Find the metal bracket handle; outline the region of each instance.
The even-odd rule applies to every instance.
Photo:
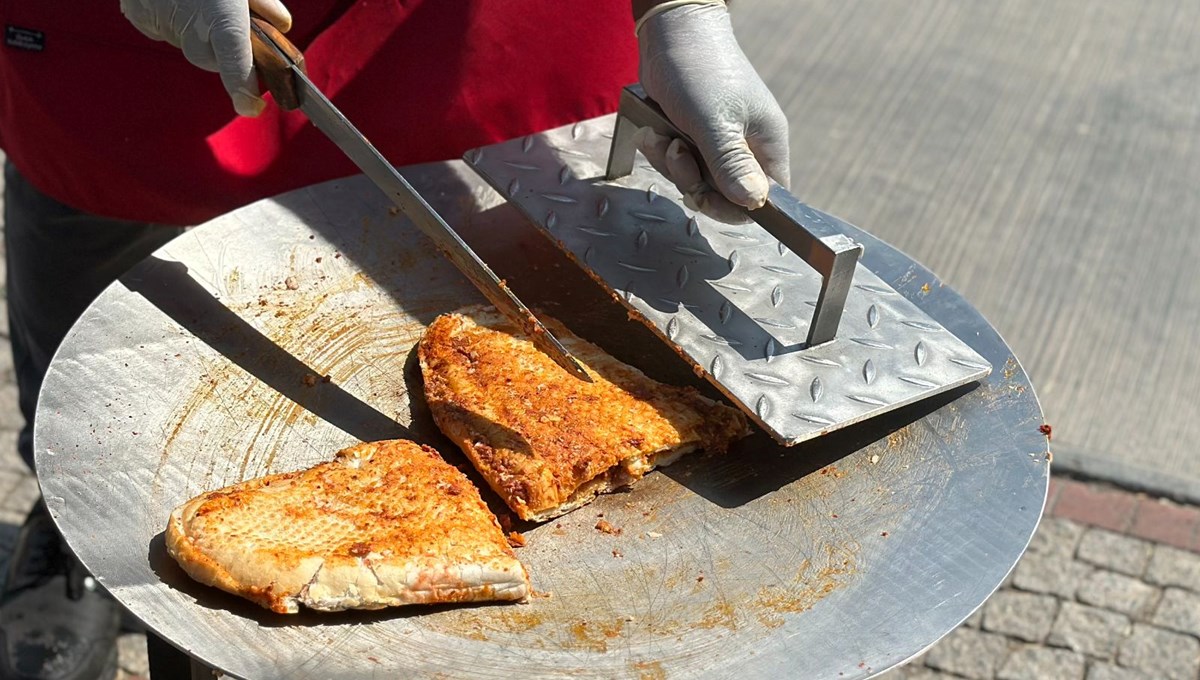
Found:
[[[822,275],[822,284],[808,332],[807,346],[812,347],[835,339],[856,266],[864,248],[826,222],[810,222],[802,212],[803,204],[785,188],[771,180],[767,203],[761,208],[747,211],[747,215]],[[636,149],[632,136],[640,127],[649,127],[659,134],[682,139],[699,159],[700,153],[692,140],[669,121],[658,105],[648,98],[639,83],[623,88],[605,177],[610,180],[629,175],[632,171]],[[701,163],[705,181],[712,185],[712,179]]]

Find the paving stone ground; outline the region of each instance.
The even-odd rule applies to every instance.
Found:
[[[898,679],[923,680],[966,678],[973,680],[1138,680],[1163,679],[1196,680],[1200,677],[1200,550],[1196,550],[1196,526],[1181,532],[1162,532],[1161,527],[1137,524],[1136,517],[1117,518],[1109,511],[1115,498],[1133,514],[1141,503],[1161,505],[1162,501],[1108,487],[1056,479],[1043,523],[1009,581],[983,605],[982,616],[974,616],[921,657],[890,674]],[[1100,502],[1092,523],[1075,501]],[[1065,486],[1072,501],[1061,515],[1054,502]],[[1193,508],[1172,505],[1170,515],[1188,515]],[[1146,536],[1169,536],[1170,544]]]
[[[1046,515],[1026,554],[1004,586],[974,615],[921,657],[888,675],[897,679],[930,680],[965,678],[972,680],[1200,680],[1200,509],[1113,488],[1054,478]],[[7,313],[0,284],[0,580],[21,522],[38,495],[36,481],[16,455],[16,430],[21,426],[8,342]],[[144,636],[131,632],[120,637],[121,680],[148,678]],[[0,282],[4,272],[0,241]]]

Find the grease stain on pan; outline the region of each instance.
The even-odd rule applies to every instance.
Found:
[[[791,584],[783,585],[766,585],[760,588],[749,609],[762,625],[768,628],[778,628],[786,622],[785,615],[805,612],[836,590],[846,586],[858,572],[857,559],[859,547],[856,542],[840,545],[832,544],[825,547],[826,558],[820,566],[815,566],[807,559],[802,562]]]
[[[364,274],[355,270],[332,281],[319,277],[315,289],[303,285],[297,290],[267,286],[245,291],[239,299],[223,301],[227,308],[284,351],[311,368],[316,377],[327,376],[359,392],[383,413],[404,413],[408,398],[401,371],[408,353],[424,331],[424,324],[400,315],[382,296]],[[190,469],[199,463],[208,469],[204,487],[212,487],[271,472],[284,447],[295,448],[297,423],[317,424],[317,416],[238,366],[231,358],[210,353],[199,355],[201,375],[168,418],[154,483],[157,492],[171,456],[180,456],[173,465]],[[227,283],[245,283],[243,275],[231,271]],[[198,459],[209,458],[206,465]]]
[[[192,393],[170,419],[158,465],[155,472],[156,483],[173,450],[176,441],[184,431],[191,415],[195,411],[202,405],[211,400],[219,385],[223,382],[230,367],[227,363],[211,366],[207,373],[201,375],[200,379]]]
[[[719,627],[723,627],[733,631],[738,629],[737,611],[734,605],[727,600],[722,599],[707,609],[702,617],[695,624],[696,628],[708,630]]]
[[[568,628],[576,647],[587,649],[599,652],[608,652],[608,641],[621,637],[625,623],[623,619],[617,619],[613,621],[592,621],[581,619],[571,624]]]
[[[666,680],[667,674],[659,661],[643,661],[632,664],[632,668],[637,674],[639,680]]]

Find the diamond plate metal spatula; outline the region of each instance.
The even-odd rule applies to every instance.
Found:
[[[843,222],[805,204],[773,182],[766,206],[748,213],[755,223],[731,226],[687,210],[674,187],[636,156],[631,136],[641,126],[687,140],[636,85],[623,90],[617,118],[604,117],[469,151],[465,157],[469,165],[512,202],[560,248],[780,443],[792,445],[977,380],[992,370],[985,359],[857,261],[863,249],[844,234]]]

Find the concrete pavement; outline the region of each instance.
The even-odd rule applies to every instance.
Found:
[[[1195,351],[1200,320],[1200,278],[1194,274],[1200,250],[1200,82],[1200,4],[1190,0],[1098,2],[1091,0],[905,0],[758,0],[732,4],[735,25],[744,46],[790,118],[793,188],[804,199],[880,237],[919,260],[975,304],[1009,342],[1031,376],[1054,432],[1059,468],[1200,503],[1200,418],[1194,417],[1196,393],[1200,393],[1200,352]]]

